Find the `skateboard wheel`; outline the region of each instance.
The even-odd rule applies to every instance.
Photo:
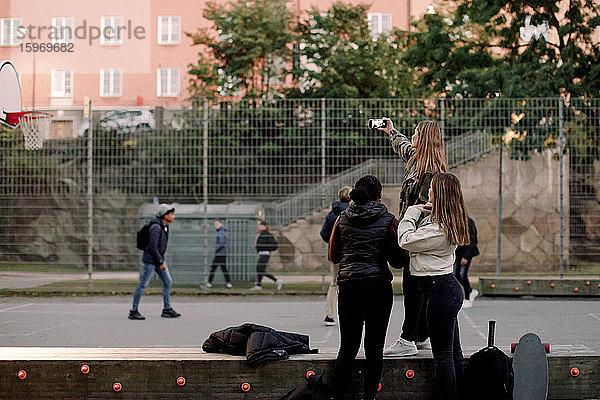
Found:
[[[520,290],[519,287],[515,287],[514,289],[515,291],[519,291]]]
[[[571,367],[570,374],[571,376],[575,377],[579,376],[580,372],[578,368],[574,367],[572,369]]]
[[[493,289],[497,286],[495,284],[491,284],[491,288]]]
[[[533,284],[532,283],[531,280],[528,280],[527,283],[529,285]]]
[[[26,379],[27,375],[27,372],[24,370],[19,370],[17,374],[18,378],[22,380]]]
[[[410,379],[414,378],[415,374],[415,373],[412,369],[408,369],[405,374],[406,378]]]
[[[122,384],[119,382],[115,382],[112,387],[115,392],[120,392],[122,389]]]
[[[548,343],[543,343],[544,348],[546,353],[550,353],[550,344]]]
[[[315,372],[312,370],[308,370],[305,375],[305,376],[307,380],[310,376],[315,375]]]
[[[574,290],[574,292],[578,292],[580,290],[576,287],[572,290]]]
[[[550,285],[553,289],[555,287],[555,283],[551,283]]]
[[[514,353],[515,349],[516,349],[517,343],[511,343],[511,353]]]
[[[245,382],[241,384],[241,389],[243,392],[247,392],[250,391],[251,387],[251,385],[247,382]]]
[[[80,369],[81,373],[85,375],[86,374],[88,374],[90,370],[89,366],[84,364],[85,365],[82,365]]]
[[[378,385],[377,392],[380,392],[382,390],[382,386],[383,388],[381,381]]]
[[[177,385],[179,386],[183,386],[186,384],[186,380],[185,377],[178,377],[176,381]]]

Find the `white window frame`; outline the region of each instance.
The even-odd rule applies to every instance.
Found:
[[[123,42],[123,38],[119,38],[118,36],[121,32],[119,27],[123,26],[123,18],[120,16],[101,16],[101,32],[100,39],[101,45],[108,46],[120,46]],[[113,33],[110,37],[105,36],[106,31],[104,30],[108,27],[115,29]]]
[[[392,15],[389,13],[368,13],[368,24],[373,40],[376,40],[381,34],[385,34],[390,35],[392,28]],[[384,19],[387,19],[387,26],[384,26]]]
[[[122,86],[123,76],[122,69],[112,68],[100,69],[100,83],[99,92],[101,97],[109,97],[113,98],[122,96]],[[109,91],[105,93],[105,84],[107,81],[108,78]]]
[[[180,85],[180,73],[179,68],[157,68],[157,97],[179,97]],[[165,71],[166,81],[166,90],[163,91],[162,87],[163,80],[162,82],[163,71]],[[173,87],[173,82],[176,82],[176,87]]]
[[[22,26],[22,18],[0,18],[0,46],[5,47],[18,47],[22,42],[22,38],[17,37],[17,28]],[[7,25],[9,33],[10,34],[6,35]]]
[[[158,16],[158,35],[157,40],[158,44],[165,45],[171,45],[180,43],[181,31],[181,16]],[[163,31],[166,27],[167,39],[163,38]]]
[[[72,98],[73,96],[74,88],[73,69],[51,69],[51,97],[64,98]],[[69,84],[68,86],[66,85],[67,75]]]
[[[67,44],[73,43],[74,29],[74,17],[53,17],[52,20],[53,36],[52,43]],[[70,28],[70,32],[66,32],[63,28],[68,27]]]

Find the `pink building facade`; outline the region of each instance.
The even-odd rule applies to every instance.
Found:
[[[189,104],[187,66],[195,61],[199,48],[191,46],[191,40],[184,32],[195,32],[198,28],[210,27],[210,22],[202,17],[205,1],[113,0],[4,0],[0,3],[0,60],[11,60],[20,76],[24,109],[81,109],[84,97],[89,97],[95,109],[131,107],[175,107]],[[377,30],[392,26],[404,29],[408,28],[410,0],[373,0],[370,10]],[[308,10],[314,5],[325,11],[334,1],[296,0],[289,3],[297,13]]]

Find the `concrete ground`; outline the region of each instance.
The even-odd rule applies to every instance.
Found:
[[[266,296],[240,297],[215,296],[207,297],[172,297],[172,306],[183,315],[177,319],[161,319],[162,300],[160,296],[143,296],[139,309],[146,317],[146,321],[134,321],[127,319],[131,297],[109,297],[37,298],[0,298],[0,341],[3,346],[126,347],[200,347],[211,332],[247,322],[261,324],[280,330],[308,334],[311,346],[334,354],[339,344],[339,326],[329,327],[323,325],[325,296],[301,297]],[[462,310],[459,314],[462,344],[467,355],[487,344],[487,320],[497,319],[496,345],[505,349],[527,332],[537,332],[544,342],[560,346],[566,345],[575,346],[585,353],[600,353],[600,299],[534,299],[478,298],[473,308]],[[391,344],[398,337],[403,319],[402,297],[396,295],[386,343]]]

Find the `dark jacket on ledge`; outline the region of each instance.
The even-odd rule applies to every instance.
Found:
[[[376,201],[370,201],[360,206],[353,202],[345,211],[341,213],[333,229],[329,245],[329,257],[332,262],[340,264],[338,279],[338,283],[351,280],[375,278],[390,280],[394,277],[388,267],[388,262],[394,267],[399,268],[403,266],[402,252],[398,244],[397,231],[397,221],[384,204]]]
[[[202,346],[203,351],[210,353],[223,353],[240,356],[245,355],[249,364],[254,365],[270,360],[287,359],[291,354],[317,353],[317,350],[311,350],[309,347],[309,338],[307,335],[277,331],[271,328],[259,325],[248,323],[235,327],[230,327],[223,330],[211,333],[209,337]]]

